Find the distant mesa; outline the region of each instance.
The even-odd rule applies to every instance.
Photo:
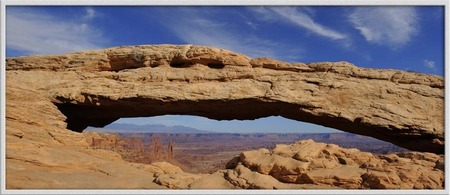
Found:
[[[160,124],[148,124],[142,125],[123,123],[112,123],[102,128],[95,128],[89,127],[88,130],[96,131],[109,132],[126,132],[130,133],[134,132],[149,133],[214,133],[212,132],[200,130],[193,128],[179,125],[175,126],[168,126]]]
[[[90,147],[94,149],[104,149],[113,151],[117,152],[121,155],[124,160],[131,162],[140,163],[144,163],[149,164],[155,162],[163,162],[161,161],[169,162],[173,164],[181,166],[181,164],[176,161],[173,149],[174,142],[171,140],[168,141],[166,149],[164,146],[165,145],[158,136],[153,136],[148,144],[143,142],[142,138],[138,137],[123,137],[116,134],[106,133],[101,133],[90,131],[84,131],[83,133]]]
[[[408,151],[406,149],[398,147],[392,144],[369,137],[345,133],[304,133],[290,134],[260,133],[255,134],[215,133],[208,134],[188,133],[175,134],[171,133],[125,132],[118,133],[89,131],[85,130],[83,133],[91,147],[95,149],[104,149],[118,152],[126,161],[134,163],[150,163],[160,161],[167,161],[177,165],[191,173],[211,173],[225,168],[226,163],[236,155],[244,151],[262,148],[273,148],[276,144],[289,143],[293,143],[301,140],[312,139],[317,142],[324,142],[338,145],[345,148],[356,148],[362,151],[377,154],[388,154]],[[165,150],[163,145],[167,145],[167,150]],[[176,142],[176,148],[173,147]]]
[[[143,147],[141,138],[133,137],[121,137],[113,134],[84,131],[83,133],[89,142],[92,138],[91,148],[100,149],[106,149],[116,151],[121,154],[124,159],[130,162],[146,163],[139,166],[158,166],[160,170],[150,169],[154,174],[154,182],[160,185],[175,189],[186,189],[209,188],[212,184],[215,188],[270,189],[404,189],[442,189],[444,185],[444,156],[430,153],[411,152],[409,151],[376,155],[353,148],[342,148],[337,145],[317,142],[310,139],[296,142],[292,144],[277,144],[271,149],[262,148],[254,150],[244,151],[232,158],[219,169],[207,174],[194,174],[191,169],[181,169],[182,165],[175,156],[173,150],[173,140],[168,140],[166,149],[158,135],[145,133],[140,135],[152,135],[149,144]],[[195,150],[202,150],[201,145],[208,144],[199,138],[194,142],[188,142],[185,146],[191,146]],[[329,134],[324,139],[341,139],[347,136],[342,134]],[[208,136],[222,138],[222,134],[205,134]],[[176,138],[185,139],[188,134],[175,135]],[[210,161],[213,159],[198,159],[195,161]],[[253,143],[257,137],[247,139]],[[232,143],[232,140],[222,140],[226,143]],[[275,135],[267,135],[267,139]],[[192,143],[198,143],[197,147]],[[205,152],[209,148],[203,148]],[[367,142],[373,144],[376,142]],[[203,162],[203,166],[207,165]]]

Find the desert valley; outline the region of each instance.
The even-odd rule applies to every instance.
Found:
[[[262,148],[272,149],[278,144],[292,144],[298,141],[311,139],[317,142],[322,142],[336,144],[345,148],[356,148],[365,152],[370,152],[374,154],[388,154],[408,151],[409,150],[369,137],[347,133],[253,133],[242,134],[236,133],[143,133],[131,133],[123,130],[113,133],[111,131],[100,129],[88,130],[83,131],[87,141],[92,148],[109,150],[117,152],[128,162],[150,164],[153,162],[168,162],[178,166],[187,172],[196,173],[212,173],[221,169],[224,169],[229,161],[244,151],[255,150]]]

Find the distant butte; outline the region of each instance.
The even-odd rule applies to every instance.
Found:
[[[253,119],[269,116],[282,116],[287,118],[321,125],[352,133],[371,136],[412,150],[444,154],[444,78],[437,76],[402,71],[360,68],[347,62],[289,63],[267,58],[252,59],[244,55],[217,48],[188,45],[140,45],[71,53],[62,55],[17,57],[6,59],[6,132],[7,188],[19,188],[26,184],[28,188],[39,187],[46,183],[50,188],[78,185],[87,188],[92,184],[88,181],[99,180],[110,183],[94,187],[122,186],[118,180],[125,181],[132,180],[131,176],[147,180],[152,178],[118,160],[117,153],[108,153],[97,150],[86,149],[88,145],[81,133],[87,126],[102,127],[122,117],[141,117],[171,114],[196,115],[219,120],[242,119]],[[74,177],[63,171],[51,175],[48,170],[74,166],[79,164],[74,170],[92,173],[89,179],[72,181]],[[118,169],[128,173],[109,180],[102,177],[116,174],[111,167],[101,163],[113,159]],[[159,185],[153,183],[142,186],[139,180],[130,187],[154,187]],[[57,183],[48,181],[59,177],[64,181]],[[86,164],[79,161],[84,161],[95,164]],[[22,168],[30,166],[34,169]]]

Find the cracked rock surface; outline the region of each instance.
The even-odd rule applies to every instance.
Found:
[[[308,184],[313,188],[327,188],[335,187],[347,189],[444,189],[444,170],[442,166],[444,156],[431,153],[409,152],[385,155],[375,155],[355,149],[342,148],[334,144],[318,143],[311,140],[303,140],[290,145],[282,144],[276,145],[273,150],[264,149],[242,152],[237,161],[234,162],[235,168],[227,171],[229,180],[245,188],[288,188],[287,184],[296,185],[301,188]]]

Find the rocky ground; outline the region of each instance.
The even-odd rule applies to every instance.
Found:
[[[265,148],[243,152],[228,162],[226,169],[220,170],[210,174],[195,174],[186,172],[178,167],[166,162],[157,162],[149,165],[132,163],[131,166],[143,170],[154,180],[148,181],[148,186],[175,189],[298,189],[444,189],[444,156],[428,153],[409,152],[385,155],[375,155],[355,149],[345,149],[333,144],[319,143],[312,140],[304,140],[289,145],[281,144],[270,150]]]
[[[334,144],[318,143],[311,140],[304,140],[289,145],[281,144],[270,150],[263,148],[258,150],[242,152],[240,156],[229,162],[228,167],[234,169],[225,171],[230,182],[244,188],[288,188],[292,185],[308,185],[308,188],[330,188],[335,187],[349,189],[436,189],[443,188],[444,157],[440,154],[409,152],[385,155],[375,155],[355,149],[345,149]],[[272,181],[268,187],[267,181]]]
[[[444,165],[443,156],[430,153],[424,153],[410,152],[386,155],[375,155],[355,149],[345,149],[333,144],[319,143],[309,140],[305,140],[288,145],[277,145],[274,149],[270,150],[263,148],[256,150],[243,152],[228,163],[226,169],[210,174],[193,174],[184,172],[177,167],[162,163],[157,165],[165,164],[167,169],[166,173],[154,173],[155,183],[169,188],[182,189],[210,188],[219,189],[239,188],[248,189],[367,189],[444,189],[444,179],[443,171]]]

